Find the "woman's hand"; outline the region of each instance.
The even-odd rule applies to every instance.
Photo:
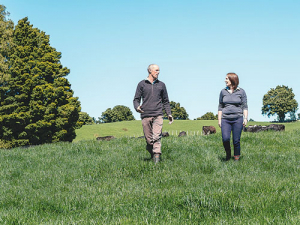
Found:
[[[221,120],[220,121],[219,119],[218,124],[221,129]]]
[[[247,118],[244,118],[243,124],[244,128],[246,126],[248,121]]]
[[[243,119],[244,117],[243,123],[244,128],[247,124],[248,120],[247,121],[248,115],[248,111],[246,108],[243,112]]]

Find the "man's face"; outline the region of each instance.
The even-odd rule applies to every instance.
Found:
[[[150,71],[150,75],[152,76],[153,80],[157,79],[160,72],[160,70],[158,66],[157,65],[153,65]]]

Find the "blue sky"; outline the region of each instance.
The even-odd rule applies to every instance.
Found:
[[[247,1],[215,0],[208,1],[144,0],[137,1],[133,0],[80,0],[76,1],[66,0],[2,0],[0,4],[5,5],[15,25],[23,17],[28,17],[31,24],[50,35],[51,46],[62,52],[61,63],[72,71],[67,77],[71,84],[75,94],[81,102],[82,110],[97,118],[108,108],[112,108],[117,105],[129,106],[137,120],[139,116],[133,108],[132,102],[137,83],[147,77],[147,66],[152,63],[159,64],[161,71],[159,79],[166,83],[170,100],[178,102],[185,108],[191,120],[211,111],[216,115],[220,90],[225,87],[224,78],[229,71],[239,74],[240,85],[246,92],[248,97],[249,117],[257,121],[267,121],[275,119],[261,115],[262,99],[269,89],[280,85],[285,85],[293,89],[296,99],[300,105],[300,54],[300,1],[256,0]]]

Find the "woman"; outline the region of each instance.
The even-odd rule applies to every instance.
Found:
[[[221,90],[219,99],[218,116],[218,123],[221,129],[222,133],[223,146],[224,146],[226,153],[226,160],[230,160],[231,156],[230,137],[232,131],[234,150],[234,160],[238,161],[240,157],[240,139],[243,126],[246,126],[247,122],[248,113],[247,98],[245,91],[241,88],[238,87],[239,81],[238,75],[234,73],[228,73],[225,78],[226,88]]]

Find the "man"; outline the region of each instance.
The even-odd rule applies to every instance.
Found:
[[[134,98],[133,102],[135,110],[141,114],[142,123],[144,134],[147,144],[146,148],[151,155],[151,156],[156,164],[160,161],[161,149],[161,138],[163,122],[163,107],[168,115],[169,124],[172,124],[173,120],[172,116],[166,87],[164,83],[157,79],[160,72],[159,66],[154,64],[148,65],[148,75],[147,79],[143,80],[138,84]],[[142,106],[140,104],[142,98]]]

